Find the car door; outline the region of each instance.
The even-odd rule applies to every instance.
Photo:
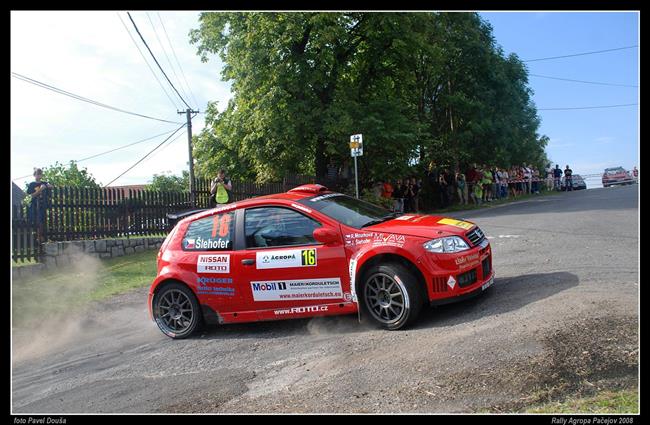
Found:
[[[195,220],[189,224],[181,243],[183,253],[178,264],[188,272],[188,276],[193,276],[192,282],[188,282],[195,290],[201,304],[206,304],[219,313],[240,310],[242,302],[240,290],[236,287],[232,265],[235,229],[235,212],[231,211],[212,215]]]
[[[327,304],[338,304],[349,298],[349,282],[347,262],[342,241],[325,245],[316,241],[313,236],[315,228],[324,227],[334,229],[340,237],[340,228],[338,224],[321,222],[303,212],[284,206],[268,205],[248,208],[243,213],[243,247],[235,252],[238,279],[242,280],[247,287],[242,293],[244,300],[257,312],[260,319],[274,318],[278,308],[282,309],[300,307],[291,311],[309,312],[328,311]]]

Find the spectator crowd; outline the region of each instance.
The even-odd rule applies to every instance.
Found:
[[[538,194],[544,190],[553,190],[560,191],[562,178],[564,176],[568,190],[572,190],[572,170],[567,166],[563,171],[557,164],[554,169],[550,165],[543,171],[529,164],[507,168],[473,164],[465,169],[446,167],[439,167],[432,162],[424,179],[415,177],[399,178],[393,181],[381,182],[377,187],[377,195],[393,200],[393,211],[404,213],[419,211],[422,197],[426,196],[432,208],[444,209],[453,205],[478,205],[503,199],[516,198],[523,195]]]

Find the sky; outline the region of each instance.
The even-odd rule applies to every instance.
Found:
[[[11,72],[123,110],[179,123],[172,124],[130,115],[103,108],[49,91],[16,78],[11,78],[11,178],[22,188],[32,179],[33,168],[78,160],[154,136],[158,137],[115,152],[80,162],[102,185],[108,184],[160,143],[186,119],[176,112],[186,108],[162,75],[136,33],[126,12],[11,11]],[[480,12],[481,16],[492,25],[496,42],[506,54],[516,53],[522,61],[639,45],[639,15],[635,12]],[[601,174],[605,167],[620,166],[629,169],[639,165],[639,106],[577,110],[540,110],[541,125],[538,133],[549,136],[548,157],[563,168],[568,164],[577,175]],[[526,62],[530,74],[529,85],[534,92],[533,100],[538,109],[587,107],[639,103],[639,88],[578,83],[538,77],[543,76],[633,86],[639,86],[639,47],[629,49],[551,60]],[[214,54],[207,63],[202,63],[188,37],[190,29],[198,28],[198,11],[138,11],[131,14],[144,38],[175,87],[192,107],[204,112],[209,101],[217,101],[219,111],[223,110],[231,96],[230,84],[220,80],[222,62]],[[172,173],[178,175],[188,167],[187,133],[183,130],[153,154],[111,185],[147,184],[154,174]],[[204,114],[199,114],[192,120],[193,134],[198,134],[204,126]],[[599,178],[587,179],[588,187],[599,187]],[[146,63],[131,37],[136,41],[146,59]],[[156,81],[147,63],[161,82]]]

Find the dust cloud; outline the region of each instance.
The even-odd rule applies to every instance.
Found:
[[[58,273],[54,276],[39,276],[29,281],[12,283],[12,354],[14,363],[20,362],[56,352],[65,352],[84,342],[88,342],[105,333],[107,324],[116,325],[111,321],[103,321],[98,311],[96,302],[84,302],[101,284],[100,275],[110,272],[110,268],[100,260],[71,246],[70,257],[70,264],[58,269],[65,273]],[[146,309],[146,301],[136,307],[137,311],[129,312],[130,316],[129,322],[138,323],[149,322]]]

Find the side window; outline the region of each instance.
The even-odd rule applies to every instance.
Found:
[[[260,208],[247,209],[245,213],[245,228],[246,244],[247,248],[266,247],[300,245],[316,243],[313,237],[313,230],[321,226],[318,222],[290,209],[278,207],[262,207]]]
[[[197,220],[190,224],[182,242],[183,250],[194,251],[221,251],[233,249],[234,226],[234,211],[222,214],[218,214]]]

